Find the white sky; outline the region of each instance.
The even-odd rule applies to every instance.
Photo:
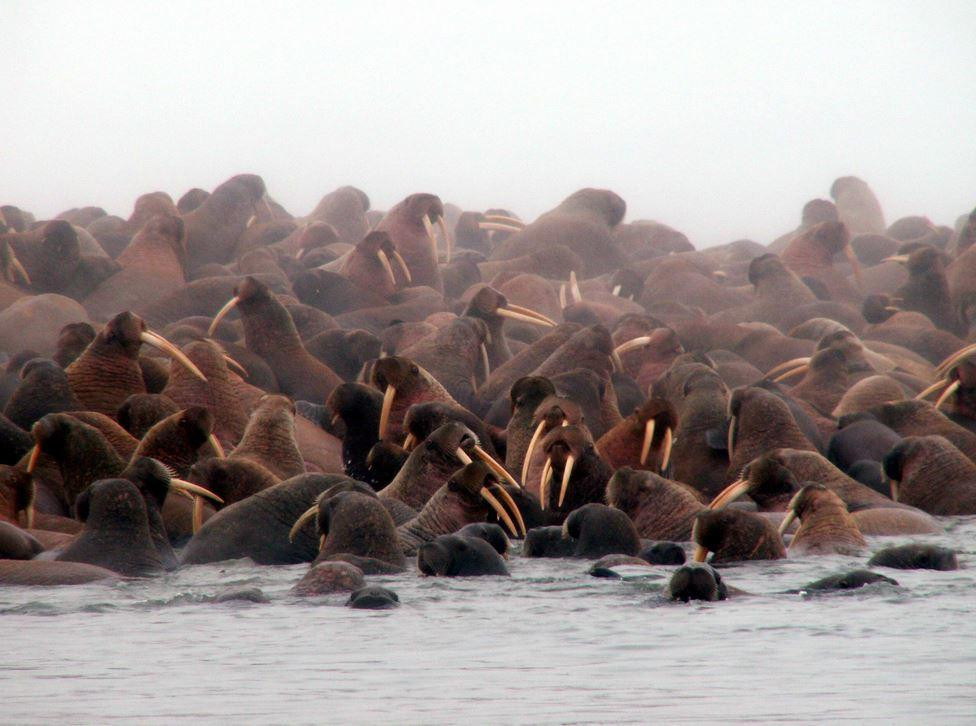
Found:
[[[833,178],[851,173],[867,180],[880,199],[888,220],[916,212],[949,224],[976,205],[976,1],[949,2],[681,3],[390,2],[364,3],[47,2],[0,0],[3,34],[0,56],[0,198],[46,217],[73,206],[95,204],[127,217],[136,195],[159,188],[177,197],[192,186],[211,188],[236,172],[260,173],[273,196],[295,214],[306,214],[323,194],[345,183],[362,187],[380,209],[415,191],[429,191],[466,208],[507,207],[530,219],[582,186],[612,187],[628,201],[628,219],[653,218],[684,230],[698,247],[747,236],[765,242],[796,225],[803,202],[827,194]]]

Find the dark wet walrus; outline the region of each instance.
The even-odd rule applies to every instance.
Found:
[[[502,558],[491,544],[481,538],[456,535],[441,535],[434,540],[420,545],[417,557],[417,565],[422,575],[456,577],[496,575],[505,577],[510,574]]]
[[[695,544],[695,562],[704,562],[708,552],[713,552],[711,563],[716,564],[747,560],[769,560],[786,558],[786,551],[782,539],[774,526],[765,518],[756,514],[735,509],[704,510],[697,515],[692,532],[692,539]]]

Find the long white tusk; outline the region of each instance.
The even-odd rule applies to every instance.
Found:
[[[797,374],[800,373],[806,374],[809,370],[809,364],[804,364],[785,372],[773,379],[773,382],[780,382]]]
[[[489,504],[499,517],[506,525],[513,536],[518,537],[519,535],[515,525],[511,518],[499,501],[486,489],[482,488],[479,493]]]
[[[381,249],[376,252],[377,257],[394,289],[396,289],[396,282],[391,263],[384,251]]]
[[[643,437],[640,454],[639,462],[641,466],[645,465],[651,446],[656,424],[655,419],[649,418],[645,424]]]
[[[226,458],[225,452],[222,446],[216,436],[212,433],[207,436],[209,442],[215,450],[217,454],[217,458]]]
[[[619,296],[622,289],[622,284],[617,284],[619,285],[615,285],[612,291],[612,295],[617,296]]]
[[[412,283],[412,276],[408,267],[402,255],[395,248],[393,252],[393,257],[407,282],[408,283]]]
[[[179,478],[170,478],[170,486],[178,491],[182,491],[194,494],[200,497],[205,497],[223,505],[224,500],[220,497],[209,490],[205,488]]]
[[[569,291],[575,302],[582,302],[583,298],[581,291],[578,284],[577,276],[575,270],[570,270],[569,279]]]
[[[433,226],[427,214],[426,213],[422,215],[423,223],[426,231],[433,255],[435,260],[438,259],[438,250],[435,231]]]
[[[527,534],[527,530],[523,518],[519,509],[514,500],[502,486],[498,486],[497,488],[499,495],[511,509],[517,523],[521,531],[523,537]]]
[[[849,244],[844,247],[845,254],[852,268],[856,280],[859,287],[863,287],[863,279],[861,267],[858,258]]]
[[[561,508],[567,491],[575,460],[574,456],[570,454],[567,457],[563,473],[557,506]]]
[[[317,516],[318,510],[318,505],[317,503],[305,511],[294,523],[289,533],[289,541],[294,542],[296,536],[303,526],[310,520]]]
[[[733,454],[734,436],[736,421],[736,417],[732,416],[729,423],[727,438],[727,451],[729,460],[731,461]]]
[[[639,336],[625,342],[615,348],[615,352],[619,355],[622,355],[633,350],[643,347],[653,342],[650,336]]]
[[[961,387],[961,380],[957,379],[945,389],[934,405],[937,410],[953,393],[954,393]]]
[[[551,459],[547,457],[542,472],[540,482],[540,505],[543,510],[547,510],[549,484],[552,478],[553,474]]]
[[[540,421],[530,441],[525,453],[522,469],[522,481],[525,482],[528,480],[528,475],[531,458],[536,444],[541,436],[545,423],[544,421]]]
[[[416,444],[417,440],[415,436],[411,433],[408,433],[404,440],[402,447],[405,451],[411,451]]]
[[[391,409],[394,398],[396,394],[396,386],[388,385],[384,393],[379,424],[378,438],[382,441],[385,437],[388,426]]]
[[[893,479],[889,479],[889,483],[891,494],[891,499],[895,502],[899,502],[899,480]]]
[[[230,311],[239,304],[240,298],[236,296],[226,302],[216,314],[208,328],[207,335],[209,337],[213,337],[215,331],[219,324]]]
[[[886,257],[881,260],[883,262],[896,262],[900,264],[904,264],[908,262],[910,255],[904,254],[902,255],[894,255]]]
[[[531,317],[537,318],[537,319],[554,327],[557,325],[556,321],[537,311],[527,307],[511,303],[506,303],[505,308],[514,312]]]
[[[567,306],[566,293],[566,287],[565,283],[560,285],[558,296],[561,310],[562,308],[564,311]]]
[[[545,327],[553,327],[556,325],[551,321],[547,322],[539,318],[517,312],[506,308],[498,307],[495,312],[500,316],[519,321]]]
[[[747,480],[739,478],[720,492],[712,501],[707,508],[711,509],[720,509],[735,500],[748,490],[749,484]]]
[[[976,352],[976,344],[970,344],[957,351],[945,359],[936,369],[937,375],[941,376],[945,375],[948,371],[961,361]]]
[[[620,372],[624,372],[624,367],[619,355],[616,350],[611,350],[610,355],[613,367],[616,371]]]
[[[140,333],[140,339],[145,343],[147,343],[165,352],[169,355],[202,381],[206,382],[208,380],[195,364],[181,351],[172,343],[153,331],[147,330]]]
[[[504,479],[517,488],[523,488],[506,469],[479,445],[475,445],[474,450],[477,456],[481,459],[500,477]]]
[[[458,447],[455,452],[456,457],[466,466],[472,463],[473,460],[471,458],[461,447]]]
[[[801,357],[793,359],[781,363],[768,370],[764,377],[768,378],[781,371],[794,368],[802,364],[808,364],[810,361],[810,357]]]
[[[237,373],[241,378],[246,379],[248,376],[248,372],[242,365],[229,355],[223,354],[222,356],[227,367]]]
[[[942,378],[919,393],[915,396],[915,400],[921,400],[925,398],[929,395],[950,384],[947,379]]]
[[[673,442],[673,435],[671,427],[666,427],[664,436],[662,458],[661,456],[660,470],[662,473],[668,468]]]
[[[509,225],[521,229],[527,225],[523,221],[506,215],[488,214],[484,216],[484,220],[488,222],[496,222]]]
[[[703,563],[706,561],[708,550],[704,547],[696,543],[694,550],[693,561],[697,563]]]
[[[790,509],[787,513],[785,517],[781,523],[778,529],[781,538],[786,532],[789,527],[793,522],[797,516],[795,509]]]
[[[194,535],[200,530],[203,525],[203,505],[204,501],[202,497],[191,495],[193,499],[192,522],[192,531]]]
[[[513,233],[518,233],[523,229],[509,224],[490,222],[479,222],[478,225],[480,229],[487,231],[505,231]]]
[[[40,444],[35,443],[31,451],[27,466],[27,473],[33,473],[36,467],[41,451]]]
[[[484,379],[486,382],[489,376],[491,372],[488,352],[485,343],[482,342],[480,345],[484,375]]]
[[[444,238],[445,249],[446,253],[445,258],[447,263],[450,263],[452,257],[453,247],[453,243],[445,222],[444,216],[440,215],[437,219],[437,224]]]

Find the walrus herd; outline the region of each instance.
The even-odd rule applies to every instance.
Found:
[[[245,557],[260,565],[312,563],[295,594],[349,591],[351,607],[393,607],[397,594],[365,583],[364,576],[412,571],[425,576],[508,576],[512,556],[598,558],[591,574],[610,577],[617,565],[677,566],[666,593],[674,600],[719,600],[737,592],[711,565],[821,555],[870,556],[870,566],[953,569],[956,556],[926,540],[944,531],[947,517],[976,514],[976,210],[945,227],[919,215],[887,222],[868,184],[845,176],[803,207],[797,227],[767,244],[745,239],[698,251],[680,231],[651,220],[625,222],[626,202],[611,190],[583,188],[531,222],[506,209],[462,210],[432,194],[414,193],[384,213],[372,209],[367,194],[348,185],[327,194],[306,217],[294,217],[270,196],[260,176],[241,173],[210,191],[191,189],[176,201],[162,191],[142,195],[126,219],[86,206],[43,221],[13,204],[0,207],[0,584],[61,585],[155,575],[175,568]],[[848,588],[891,578],[856,569],[813,584],[808,589]],[[878,536],[911,537],[913,544],[883,550]]]

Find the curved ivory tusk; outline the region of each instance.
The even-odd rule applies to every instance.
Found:
[[[778,529],[779,533],[781,537],[785,534],[789,527],[797,517],[796,509],[792,509],[787,512],[785,517],[781,523]]]
[[[736,417],[732,416],[729,423],[727,438],[727,451],[729,460],[731,461],[733,455],[734,435],[736,421]]]
[[[519,537],[518,532],[513,521],[507,512],[497,499],[486,489],[482,488],[479,493],[487,502],[505,524],[514,537]]]
[[[198,533],[203,524],[203,498],[198,496],[192,496],[193,501],[192,520],[192,530],[193,534]]]
[[[945,359],[936,369],[936,375],[943,376],[956,365],[963,360],[976,352],[976,343],[965,346]]]
[[[32,281],[27,271],[14,253],[13,249],[10,247],[10,253],[11,257],[10,262],[10,282],[16,284],[18,281],[17,277],[19,276],[21,282],[26,286],[30,286]]]
[[[489,377],[491,372],[488,352],[485,343],[481,343],[480,347],[484,376],[483,380],[487,381],[488,377]]]
[[[237,373],[241,378],[246,379],[248,376],[248,372],[242,365],[229,355],[223,354],[222,356],[227,367]]]
[[[474,461],[471,458],[461,447],[458,447],[455,452],[456,457],[466,466]]]
[[[614,349],[618,356],[650,344],[652,340],[650,336],[639,336],[624,342]]]
[[[542,472],[540,482],[540,503],[543,510],[547,510],[548,490],[553,474],[551,459],[547,457]]]
[[[41,454],[41,446],[36,442],[31,451],[27,466],[27,473],[33,473],[36,467],[39,457]]]
[[[565,283],[562,283],[559,288],[558,296],[560,307],[563,311],[567,307],[566,292],[566,287]]]
[[[217,454],[217,458],[226,458],[225,452],[221,444],[215,435],[212,433],[207,436],[208,441],[215,450]]]
[[[504,308],[509,310],[526,316],[535,318],[554,327],[557,325],[556,321],[541,313],[530,308],[512,303],[506,303]]]
[[[479,222],[478,225],[480,229],[487,231],[505,231],[513,233],[517,233],[522,231],[522,228],[513,225],[493,222]]]
[[[673,442],[673,435],[671,427],[666,427],[664,437],[662,458],[661,456],[660,472],[664,472],[668,468]]]
[[[574,299],[574,302],[580,302],[584,299],[578,284],[577,276],[575,270],[570,270],[569,279],[569,290],[571,295]]]
[[[224,503],[223,499],[209,490],[196,484],[177,478],[170,478],[170,487],[183,492],[191,493],[200,497],[206,497],[220,504]]]
[[[645,424],[640,454],[639,462],[641,466],[645,465],[651,446],[656,424],[655,419],[649,418]]]
[[[612,363],[614,369],[619,372],[624,372],[624,367],[622,361],[619,356],[616,350],[611,350],[610,356]]]
[[[445,258],[447,263],[450,263],[453,251],[453,243],[450,235],[443,215],[440,215],[437,219],[437,224],[440,229],[444,239],[445,248],[446,254]]]
[[[316,517],[318,512],[318,503],[316,503],[302,514],[295,522],[289,532],[289,541],[294,542],[295,538],[300,530],[310,520]]]
[[[499,476],[517,488],[523,488],[506,469],[486,451],[481,446],[477,445],[473,448],[476,454],[483,461]]]
[[[765,373],[764,377],[768,378],[784,370],[794,368],[802,364],[809,364],[811,357],[801,357],[783,362],[770,369]]]
[[[207,379],[204,375],[188,357],[172,343],[153,331],[147,330],[140,333],[140,338],[142,342],[147,343],[165,352],[182,365],[195,376],[206,383]]]
[[[612,291],[612,295],[617,296],[619,296],[622,289],[622,285],[618,284],[613,287]]]
[[[744,493],[748,490],[749,484],[748,480],[740,478],[733,482],[719,493],[708,506],[708,509],[719,509],[736,500]]]
[[[916,400],[921,400],[933,393],[950,384],[947,379],[942,378],[919,393],[913,398]]]
[[[219,324],[230,311],[239,304],[240,298],[236,296],[230,299],[222,306],[213,319],[207,331],[207,337],[213,337],[215,331]]]
[[[35,509],[33,499],[26,509],[26,521],[27,529],[33,529],[35,521]]]
[[[805,364],[785,372],[773,379],[773,382],[780,382],[797,374],[800,373],[806,374],[809,369],[809,365]]]
[[[570,454],[567,457],[563,473],[557,506],[561,508],[569,485],[570,479],[575,462],[574,456]]]
[[[521,479],[525,483],[528,479],[528,472],[532,455],[535,447],[542,434],[543,429],[545,425],[545,421],[540,421],[529,443],[524,456]]]
[[[391,263],[383,249],[377,250],[376,255],[385,272],[386,275],[394,289],[396,288],[396,280]]]
[[[394,248],[393,254],[393,258],[396,262],[408,284],[412,282],[412,276],[408,267],[402,255]]]
[[[484,215],[484,220],[488,222],[496,222],[504,224],[507,224],[520,229],[524,228],[526,225],[524,221],[506,215],[492,214]]]
[[[938,409],[949,397],[959,389],[961,385],[961,381],[958,379],[946,388],[934,404],[935,408]]]
[[[404,440],[402,447],[405,451],[411,451],[417,443],[417,439],[412,433],[408,433]]]
[[[525,537],[527,533],[527,529],[520,511],[514,500],[502,486],[498,486],[497,489],[499,495],[511,509],[513,515],[523,537]]]
[[[428,215],[426,213],[422,215],[422,219],[431,248],[434,259],[438,260],[438,250],[435,231],[432,223]]]
[[[553,327],[556,325],[551,321],[547,322],[539,318],[517,312],[513,310],[501,307],[496,308],[496,314],[503,317],[531,324],[547,327]]]
[[[385,437],[388,426],[391,409],[396,393],[396,386],[388,385],[384,393],[379,424],[378,438],[382,441]]]
[[[859,287],[863,287],[863,278],[860,263],[849,243],[844,247],[844,252],[852,268],[853,273]]]
[[[899,502],[899,480],[893,479],[889,479],[889,483],[891,494],[891,499],[895,502]]]
[[[700,545],[696,544],[694,550],[693,561],[697,563],[703,563],[706,561],[708,550],[704,547]]]
[[[900,264],[904,264],[908,262],[910,256],[906,254],[900,255],[894,255],[886,257],[881,260],[883,262],[896,262]]]

